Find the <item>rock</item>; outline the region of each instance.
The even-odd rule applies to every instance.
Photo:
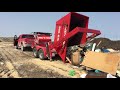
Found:
[[[4,63],[2,62],[0,62],[1,65],[4,65]]]
[[[52,73],[52,70],[49,69],[45,71],[48,73]]]

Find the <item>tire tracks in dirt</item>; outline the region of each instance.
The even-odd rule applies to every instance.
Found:
[[[57,72],[62,75],[69,77],[72,77],[68,75],[69,70],[74,69],[69,66],[69,68],[68,68],[65,66],[70,64],[65,64],[61,61],[55,61],[51,62],[48,60],[49,61],[43,60],[44,61],[35,58],[32,58],[34,57],[30,55],[32,54],[28,55],[27,52],[23,52],[19,50],[14,51],[16,50],[12,50],[10,49],[14,49],[9,47],[8,49],[6,47],[7,50],[11,51],[7,53],[10,53],[11,56],[13,56],[13,59],[15,62],[14,58],[16,58],[15,54],[13,53],[16,53],[18,58],[17,57],[17,62],[20,61],[22,63],[33,63],[41,68],[42,68],[47,71],[49,72],[56,73]],[[79,73],[77,73],[81,71],[74,70],[76,71],[76,76],[73,77],[79,77]],[[22,61],[20,60],[23,59]],[[25,62],[26,61],[28,62]]]
[[[5,60],[8,60],[11,64],[12,62],[12,66],[13,66],[15,71],[13,71],[17,73],[17,76],[15,77],[20,77],[18,68],[22,65],[33,64],[34,64],[40,68],[44,69],[46,72],[53,73],[59,73],[59,75],[62,75],[69,78],[79,78],[81,73],[80,69],[76,69],[71,66],[73,65],[71,65],[67,63],[68,64],[61,62],[63,61],[54,61],[50,62],[49,60],[40,60],[39,58],[35,58],[32,56],[32,52],[28,52],[28,51],[23,52],[20,50],[16,49],[11,45],[13,44],[6,44],[5,47],[0,48],[0,50]],[[76,71],[76,75],[74,76],[70,76],[68,75],[69,71],[69,70],[73,70],[73,69]],[[9,67],[11,70],[12,73],[12,68]]]
[[[15,67],[14,66],[13,62],[10,57],[7,56],[9,56],[7,52],[2,48],[2,50],[0,47],[0,51],[2,56],[5,61],[4,60],[6,67],[7,67],[9,71],[6,73],[5,72],[5,71],[1,73],[1,76],[4,78],[8,78],[6,77],[11,76],[15,78],[20,78],[20,77]]]

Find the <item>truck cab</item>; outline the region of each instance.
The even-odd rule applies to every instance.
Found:
[[[51,38],[52,34],[51,33],[37,32],[32,33],[34,34],[35,39],[34,40],[34,44],[33,42],[31,46],[33,50],[33,53],[34,57],[38,58],[38,57],[42,60],[44,60],[48,58],[49,60],[50,56],[50,53],[49,53],[51,50],[53,58],[55,56],[55,52],[57,52],[53,49],[50,49],[51,42],[52,42]]]
[[[32,34],[21,34],[17,39],[17,35],[14,36],[14,47],[15,45],[16,49],[20,49],[19,48],[23,51],[25,51],[26,48],[31,48],[31,44],[34,42],[34,35]]]

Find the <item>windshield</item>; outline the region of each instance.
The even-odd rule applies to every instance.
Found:
[[[22,38],[34,38],[34,36],[32,35],[23,35]]]

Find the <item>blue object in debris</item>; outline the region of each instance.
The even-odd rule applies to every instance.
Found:
[[[103,49],[102,52],[106,53],[111,52],[109,50],[105,49]]]
[[[99,70],[95,70],[95,73],[99,73],[100,71]]]

